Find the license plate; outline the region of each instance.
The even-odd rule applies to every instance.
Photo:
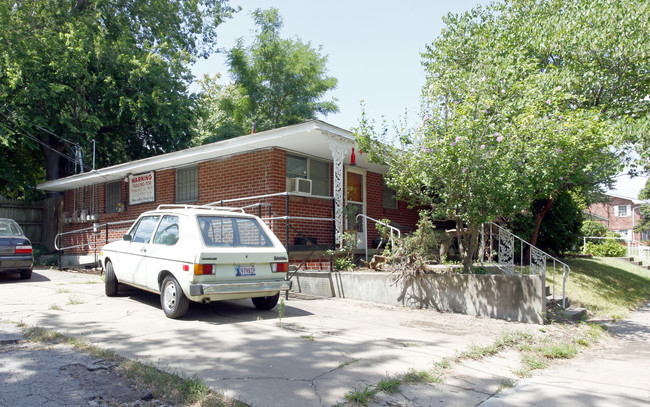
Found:
[[[237,265],[235,269],[236,269],[236,276],[256,276],[255,265],[253,264],[250,265]]]

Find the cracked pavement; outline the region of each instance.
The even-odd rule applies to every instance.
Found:
[[[387,376],[403,374],[410,369],[423,370],[469,346],[491,344],[504,330],[537,331],[541,326],[455,314],[382,305],[354,300],[313,297],[292,294],[287,302],[283,318],[279,320],[277,309],[262,311],[255,309],[250,300],[225,301],[204,305],[192,303],[186,316],[178,320],[166,319],[160,307],[159,296],[131,289],[113,298],[105,297],[103,281],[99,275],[36,269],[31,281],[0,277],[0,322],[14,321],[53,330],[68,336],[82,338],[98,346],[112,350],[124,357],[141,361],[184,376],[198,376],[215,390],[255,407],[296,406],[332,406],[344,402],[346,393],[356,388],[375,384]],[[480,362],[463,364],[442,384],[404,385],[396,395],[377,394],[373,406],[426,406],[442,404],[449,406],[487,405],[535,405],[536,398],[511,403],[519,385],[501,392],[503,384],[516,379],[511,372],[517,368],[518,358],[510,357],[507,352]],[[1,392],[13,393],[13,384],[0,377]],[[37,373],[39,366],[28,366],[26,376]],[[11,362],[0,360],[0,371]],[[549,387],[538,391],[552,392],[553,388]],[[649,401],[647,394],[638,400]]]

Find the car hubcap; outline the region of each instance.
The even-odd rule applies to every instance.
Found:
[[[166,284],[164,292],[165,304],[168,309],[173,309],[175,305],[176,299],[176,293],[175,286],[173,282],[168,282],[170,283]]]

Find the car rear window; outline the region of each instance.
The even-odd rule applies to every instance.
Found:
[[[271,247],[272,243],[270,239],[255,219],[234,217],[216,216],[199,216],[198,221],[205,244],[212,247]]]
[[[11,221],[7,220],[0,220],[0,236],[19,236],[23,235],[22,231],[19,226],[15,223]]]

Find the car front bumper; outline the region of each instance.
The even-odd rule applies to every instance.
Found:
[[[235,283],[222,283],[200,284],[190,284],[190,295],[193,296],[214,295],[221,294],[236,294],[273,292],[290,290],[292,286],[292,281],[288,280],[276,280],[272,281],[263,281]]]

